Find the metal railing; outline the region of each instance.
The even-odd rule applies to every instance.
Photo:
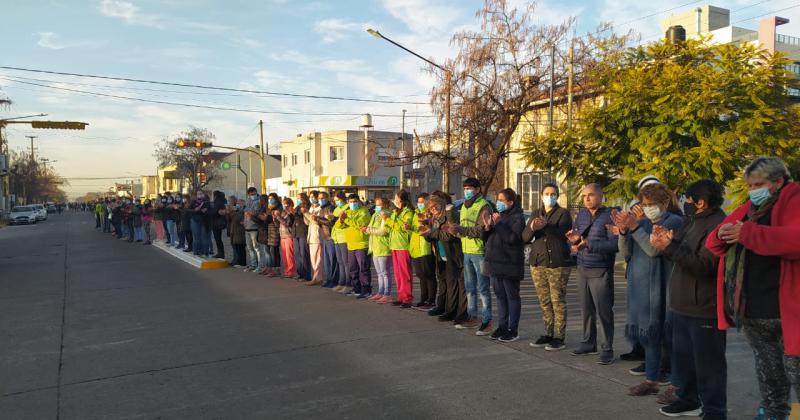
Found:
[[[780,43],[790,45],[796,46],[800,46],[800,37],[788,36],[790,35],[777,34],[776,37],[776,43]]]

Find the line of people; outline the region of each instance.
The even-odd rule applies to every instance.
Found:
[[[784,162],[773,156],[755,159],[743,172],[751,199],[728,216],[722,211],[723,187],[711,180],[699,180],[684,188],[685,203],[681,209],[675,193],[652,176],[641,179],[635,203],[625,209],[605,206],[602,186],[589,183],[581,191],[582,207],[575,218],[558,204],[560,192],[556,183],[543,186],[541,206],[525,221],[519,197],[512,189],[504,189],[494,197],[485,197],[479,181],[470,177],[463,181],[464,202],[457,204],[442,190],[412,198],[402,189],[390,198],[378,197],[372,208],[356,194],[309,192],[294,199],[248,189],[246,199],[198,193],[195,199],[168,194],[153,205],[124,201],[99,204],[102,220],[108,219],[119,237],[129,231],[138,239],[137,227],[154,224],[157,236],[201,255],[210,255],[213,234],[217,257],[224,258],[223,230],[227,231],[233,252],[232,265],[265,276],[290,278],[367,301],[420,310],[437,319],[504,343],[518,340],[521,309],[520,284],[524,277],[525,247],[530,244],[528,260],[542,313],[543,333],[530,346],[556,352],[566,348],[566,293],[571,273],[575,269],[583,335],[571,352],[575,356],[597,355],[599,365],[614,363],[614,273],[618,260],[624,262],[627,285],[625,337],[634,348],[620,358],[644,362],[628,372],[645,380],[628,390],[631,396],[657,395],[662,415],[726,419],[727,411],[726,328],[742,327],[755,356],[761,399],[756,419],[787,419],[792,386],[800,394],[800,244],[800,186],[793,181]],[[420,294],[415,303],[411,285],[414,276],[418,277]],[[498,320],[493,320],[493,296],[496,302]],[[378,285],[373,289],[371,270],[375,271]]]

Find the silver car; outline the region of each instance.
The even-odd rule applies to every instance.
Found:
[[[43,221],[47,220],[48,216],[48,214],[46,208],[41,204],[30,204],[32,205],[28,205],[33,208],[37,213],[37,220],[39,221]]]
[[[37,223],[38,219],[38,211],[32,206],[15,206],[11,211],[9,218],[9,224],[13,225],[18,224],[33,224]]]

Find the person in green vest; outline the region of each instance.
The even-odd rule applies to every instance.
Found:
[[[99,230],[102,226],[101,223],[103,210],[103,206],[101,201],[97,199],[94,209],[95,216],[96,220],[96,224],[95,228]]]
[[[372,256],[372,261],[375,268],[378,279],[378,292],[368,299],[371,301],[383,304],[388,303],[392,301],[391,293],[392,289],[390,280],[391,260],[391,251],[389,243],[389,234],[384,225],[392,211],[390,202],[384,198],[378,197],[375,201],[375,210],[368,227],[363,228],[363,231],[369,235],[369,252]]]
[[[385,222],[386,229],[390,232],[390,246],[392,253],[392,264],[396,282],[397,292],[397,300],[391,304],[405,308],[410,308],[413,301],[411,259],[409,251],[410,245],[410,231],[413,223],[414,213],[410,206],[409,194],[404,190],[400,190],[395,195],[393,204],[396,208]]]
[[[362,230],[369,225],[371,217],[369,210],[365,207],[357,194],[349,194],[348,199],[348,208],[340,214],[339,222],[344,229],[345,238],[348,254],[349,284],[341,293],[355,296],[359,299],[365,299],[371,296],[371,280],[369,259],[367,254],[368,248],[368,235]]]
[[[420,283],[420,301],[414,305],[415,309],[427,311],[434,307],[436,302],[437,289],[436,270],[436,262],[431,247],[431,243],[419,233],[423,222],[427,221],[429,217],[426,207],[426,203],[429,196],[427,193],[422,193],[417,196],[411,230],[409,252],[411,258],[413,270]]]
[[[332,217],[327,217],[327,222],[332,224],[331,231],[331,236],[334,242],[334,246],[338,272],[337,281],[337,286],[332,289],[337,292],[344,292],[348,286],[348,268],[347,261],[348,251],[345,236],[344,228],[340,220],[341,216],[346,210],[348,206],[346,197],[341,190],[334,195],[334,207],[332,211]]]
[[[468,320],[456,325],[456,329],[469,329],[479,327],[475,335],[482,336],[492,334],[492,304],[489,278],[482,273],[484,253],[483,233],[487,230],[484,221],[489,219],[493,211],[489,202],[485,200],[481,190],[481,183],[475,178],[468,178],[463,181],[464,202],[460,211],[459,225],[448,225],[449,232],[461,238],[464,261],[464,281],[467,298],[467,304]],[[482,304],[480,321],[477,317],[477,300],[479,296]]]

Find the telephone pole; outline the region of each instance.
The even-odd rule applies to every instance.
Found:
[[[38,136],[24,136],[28,138],[29,138],[31,143],[30,146],[31,157],[31,161],[35,162],[34,141],[37,137]]]
[[[260,134],[260,146],[261,168],[261,194],[267,194],[266,164],[265,157],[265,151],[263,129],[263,120],[259,120]]]

